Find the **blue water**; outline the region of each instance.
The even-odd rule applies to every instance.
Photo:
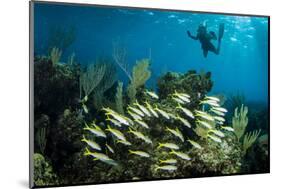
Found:
[[[206,71],[210,71],[214,82],[214,86],[211,93],[215,94],[222,93],[228,95],[230,94],[243,93],[247,100],[267,103],[268,95],[268,21],[267,17],[253,17],[213,14],[206,14],[190,12],[182,12],[120,8],[90,7],[83,6],[63,5],[45,4],[35,3],[35,54],[46,54],[46,44],[48,37],[48,33],[52,27],[57,26],[64,28],[74,27],[76,32],[76,38],[73,44],[63,52],[62,61],[66,62],[68,56],[75,51],[76,59],[82,64],[88,64],[102,56],[112,57],[113,43],[118,42],[121,46],[126,48],[128,53],[128,62],[133,66],[136,60],[151,56],[152,62],[151,67],[153,75],[147,84],[149,86],[155,86],[156,78],[168,71],[182,72],[183,73],[189,70]],[[187,36],[186,31],[190,30],[193,35],[195,35],[199,24],[206,20],[207,22],[209,31],[213,31],[218,34],[218,27],[220,23],[225,23],[225,32],[222,41],[220,54],[216,55],[210,52],[207,58],[204,58],[199,41],[195,41]],[[120,70],[119,78],[126,82],[126,78]],[[216,46],[217,42],[213,40],[213,44]]]

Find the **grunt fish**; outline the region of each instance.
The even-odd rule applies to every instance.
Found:
[[[147,153],[143,151],[137,151],[129,150],[130,155],[131,154],[133,154],[143,157],[149,157],[151,156]]]
[[[89,140],[86,139],[84,135],[83,138],[81,141],[87,143],[87,145],[88,145],[92,148],[96,150],[99,150],[100,152],[101,148],[99,144],[93,141]]]
[[[89,131],[98,137],[101,137],[106,138],[106,135],[101,128],[93,123],[94,127],[95,128],[89,127],[85,122],[86,128],[85,126],[84,130],[88,130]]]
[[[169,127],[166,127],[166,131],[168,131],[173,134],[173,135],[178,137],[178,139],[179,137],[181,141],[184,142],[184,138],[182,133],[181,132],[178,128],[174,129],[170,129]]]
[[[126,139],[123,133],[122,134],[119,130],[111,128],[108,124],[108,128],[104,130],[108,131],[118,138],[120,140],[126,141]]]
[[[146,90],[146,92],[145,93],[149,95],[151,97],[157,99],[159,99],[159,97],[156,93]]]
[[[162,147],[165,147],[166,148],[178,150],[179,148],[179,146],[173,143],[159,143],[158,148],[157,146],[158,149]]]

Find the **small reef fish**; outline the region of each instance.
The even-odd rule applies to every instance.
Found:
[[[132,110],[132,111],[142,117],[144,117],[145,116],[143,112],[138,109],[131,106],[128,106],[128,109]]]
[[[151,112],[154,117],[158,118],[159,117],[157,113],[148,102],[145,102],[147,109]]]
[[[220,112],[227,113],[228,112],[225,108],[219,107],[213,107],[213,109]]]
[[[114,119],[122,124],[129,126],[131,122],[131,124],[133,123],[132,120],[131,120],[128,118],[120,114],[109,108],[102,108],[102,110],[106,111],[106,114],[104,114],[108,116],[109,115],[113,117]]]
[[[206,99],[212,100],[218,102],[220,102],[220,99],[216,97],[212,96],[205,96]]]
[[[182,96],[180,95],[176,97],[178,98],[186,103],[190,103],[190,99],[185,97],[186,96]]]
[[[171,164],[176,164],[177,162],[177,160],[175,159],[167,159],[165,160],[160,160],[159,159],[160,163]]]
[[[214,107],[219,107],[220,106],[216,101],[210,100],[204,100],[199,103],[201,104],[207,104]]]
[[[170,117],[167,112],[164,112],[166,111],[159,109],[157,106],[153,109],[156,111],[160,114],[167,119],[170,119]]]
[[[151,115],[149,111],[142,105],[140,104],[136,101],[134,104],[135,105],[146,115],[149,117],[151,117]]]
[[[183,124],[184,125],[188,127],[189,128],[191,128],[191,124],[185,119],[180,117],[180,115],[179,117],[177,114],[176,119],[182,122]]]
[[[143,151],[137,151],[129,150],[130,155],[131,154],[133,154],[143,157],[149,157],[151,156],[147,153]]]
[[[221,137],[221,138],[225,137],[225,134],[222,132],[218,130],[213,130],[213,129],[208,132],[211,132],[215,134],[215,135]]]
[[[223,117],[215,116],[213,118],[218,121],[223,123],[224,121],[225,123],[225,119]]]
[[[127,146],[133,145],[128,141],[118,140],[117,139],[117,143],[121,143]]]
[[[185,153],[172,150],[170,153],[171,154],[173,154],[182,159],[187,160],[191,160],[190,156],[189,155]]]
[[[135,122],[139,124],[141,126],[147,129],[149,129],[149,126],[144,122],[140,120],[135,120]]]
[[[175,94],[183,96],[187,98],[191,98],[189,97],[191,96],[185,93],[177,93],[177,91],[175,91]]]
[[[114,119],[122,124],[129,126],[130,124],[128,120],[125,116],[119,115],[121,114],[111,112],[107,112],[106,115],[111,115]]]
[[[86,128],[85,126],[84,130],[88,130],[89,131],[98,137],[101,137],[106,138],[106,135],[102,129],[98,126],[94,124],[93,123],[94,127],[95,128],[89,127],[85,122]]]
[[[177,170],[177,167],[173,165],[167,165],[163,166],[156,166],[155,171],[160,170],[173,171]]]
[[[207,136],[214,141],[220,143],[222,142],[221,139],[216,136],[208,134]]]
[[[112,153],[114,153],[114,152],[113,148],[106,143],[107,144],[105,144],[108,150]]]
[[[175,136],[179,138],[180,138],[181,141],[184,142],[184,138],[182,133],[181,132],[178,128],[174,129],[172,129],[168,127],[166,127],[166,131],[170,132],[171,133]]]
[[[164,147],[166,148],[178,150],[179,148],[179,146],[173,143],[159,143],[158,148],[157,146],[158,149]]]
[[[86,148],[86,152],[83,154],[86,156],[91,156],[95,159],[93,160],[99,160],[108,164],[116,166],[117,165],[118,165],[114,160],[110,158],[106,155],[102,153],[95,152],[91,152],[87,149],[89,148]]]
[[[156,93],[146,90],[146,92],[145,93],[149,95],[151,97],[157,99],[159,99],[159,97]]]
[[[93,141],[89,140],[86,139],[84,135],[83,138],[81,141],[87,143],[87,145],[88,145],[92,148],[96,150],[99,150],[100,152],[101,148],[100,145]]]
[[[234,132],[234,129],[232,127],[226,126],[222,126],[221,128],[227,131]]]
[[[211,129],[213,127],[208,123],[204,121],[198,120],[197,120],[196,122],[208,129]]]
[[[133,134],[134,135],[138,138],[141,139],[147,143],[152,143],[151,139],[146,136],[142,133],[137,131],[133,131],[130,127],[128,132]]]
[[[224,116],[225,114],[225,113],[215,110],[212,108],[209,110],[211,111],[219,116]]]
[[[183,93],[179,93],[175,91],[175,93],[173,95],[177,97],[183,101],[187,103],[191,102],[190,101],[189,97],[190,99],[190,95]]]
[[[175,108],[178,109],[182,110],[185,114],[186,115],[191,118],[194,119],[194,115],[193,114],[189,109],[185,108],[180,105],[179,105]]]
[[[121,123],[113,119],[110,119],[109,117],[105,119],[108,121],[109,121],[115,125],[115,126],[122,127]]]
[[[196,114],[196,116],[197,116],[209,121],[214,121],[214,118],[209,114],[205,112],[197,110],[195,110]]]
[[[192,146],[193,146],[198,149],[202,149],[201,145],[200,145],[196,142],[192,140],[186,140],[192,144]]]
[[[127,111],[130,116],[135,120],[142,120],[142,117],[137,114],[132,112],[129,110]]]
[[[168,114],[170,117],[171,118],[175,120],[177,119],[176,115],[172,114],[173,113],[168,113]]]
[[[173,100],[180,104],[184,104],[186,103],[182,100],[178,98],[174,97],[172,97]]]
[[[104,130],[108,131],[118,138],[120,140],[126,141],[126,139],[123,133],[122,134],[119,130],[111,128],[108,124],[108,128]]]

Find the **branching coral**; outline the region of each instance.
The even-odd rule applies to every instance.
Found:
[[[150,78],[151,74],[151,71],[148,69],[149,65],[149,59],[143,59],[139,61],[137,61],[137,62],[133,69],[132,75],[132,79],[127,89],[128,96],[130,99],[130,101],[131,103],[135,101],[135,99],[137,92],[137,88],[138,88],[144,85],[146,81]]]
[[[118,113],[124,114],[123,105],[123,84],[122,82],[118,82],[118,85],[116,91],[115,99],[115,103],[116,109]]]
[[[50,58],[52,62],[53,65],[57,65],[58,64],[61,57],[62,52],[59,48],[55,47],[53,47],[50,53]]]
[[[120,68],[126,75],[129,79],[130,81],[132,80],[131,71],[131,70],[128,63],[127,62],[127,50],[125,48],[121,48],[118,44],[119,43],[114,43],[113,46],[113,58],[116,63]]]
[[[36,134],[36,139],[37,143],[39,146],[39,147],[41,154],[44,154],[45,149],[47,140],[46,137],[47,137],[46,128],[44,127],[41,128],[40,127]]]
[[[80,76],[80,99],[82,96],[82,90],[83,88],[84,96],[88,97],[100,83],[102,80],[106,71],[106,67],[105,64],[91,64],[87,69],[87,71]]]
[[[73,53],[68,57],[67,64],[69,64],[71,66],[75,64],[75,53]]]
[[[250,132],[245,134],[243,141],[242,148],[243,148],[243,152],[245,155],[247,151],[253,144],[257,139],[261,131],[262,130],[256,130],[252,132]]]
[[[248,119],[247,115],[248,111],[248,107],[242,104],[241,108],[239,110],[238,106],[235,110],[234,115],[232,119],[232,125],[234,129],[236,135],[238,139],[239,141],[244,134],[246,128],[248,124]]]

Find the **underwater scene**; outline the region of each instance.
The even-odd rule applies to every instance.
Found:
[[[269,18],[264,16],[251,16],[132,8],[33,2],[34,22],[34,71],[33,75],[34,95],[34,125],[33,183],[35,187],[48,186],[90,184],[167,179],[205,177],[227,175],[269,173],[269,113],[268,46]]]

